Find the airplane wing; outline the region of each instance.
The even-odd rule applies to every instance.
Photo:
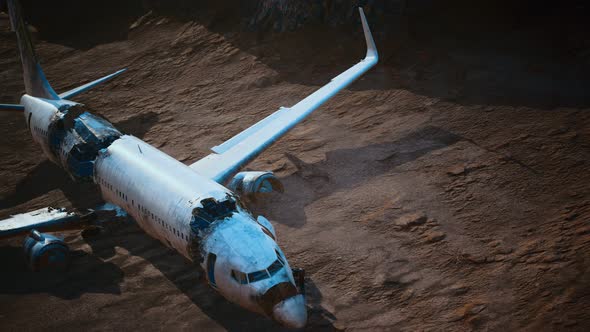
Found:
[[[106,222],[118,220],[117,217],[126,217],[126,213],[120,207],[107,203],[81,213],[68,211],[64,208],[59,208],[47,207],[23,213],[12,215],[8,218],[0,221],[0,239],[4,239],[27,234],[33,229],[42,232],[52,232],[70,230],[84,229],[93,225],[98,225]]]
[[[7,219],[0,221],[0,239],[23,235],[34,229],[41,231],[59,231],[69,229],[83,228],[83,226],[95,220],[96,216],[94,212],[82,215],[72,212],[68,212],[63,208],[56,209],[49,207],[44,208],[25,213],[14,215]]]
[[[330,82],[290,108],[282,107],[277,111],[223,143],[212,148],[213,153],[189,166],[199,173],[212,179],[219,183],[224,183],[243,166],[249,162],[305,118],[321,105],[372,67],[378,62],[378,53],[365,17],[362,8],[359,10],[367,46],[366,56],[360,62],[334,78]]]

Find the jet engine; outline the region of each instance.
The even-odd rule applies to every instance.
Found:
[[[24,253],[26,262],[30,270],[37,272],[61,272],[66,270],[69,264],[70,259],[68,246],[64,242],[63,240],[51,235],[32,230],[30,234],[25,238],[24,247]]]
[[[230,189],[235,192],[250,199],[255,200],[258,196],[274,192],[284,192],[284,188],[282,184],[272,172],[260,171],[246,171],[235,174],[229,185]]]

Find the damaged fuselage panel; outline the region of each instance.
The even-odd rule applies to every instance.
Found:
[[[123,135],[112,124],[100,117],[87,112],[81,104],[63,104],[57,106],[50,112],[46,107],[44,112],[32,112],[25,114],[30,129],[34,137],[43,147],[44,151],[52,161],[62,166],[74,180],[92,181],[94,170],[94,163],[101,149],[105,149]]]

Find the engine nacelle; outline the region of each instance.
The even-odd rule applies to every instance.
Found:
[[[246,171],[236,174],[229,184],[229,188],[240,195],[251,199],[255,199],[259,196],[273,192],[284,192],[284,188],[282,184],[272,172],[258,171]]]
[[[41,233],[33,229],[30,234],[26,237],[24,244],[24,253],[27,264],[30,270],[37,272],[61,272],[66,270],[70,261],[69,250],[64,241],[52,235]]]

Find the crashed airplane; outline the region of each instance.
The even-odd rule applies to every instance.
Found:
[[[375,65],[378,60],[377,51],[363,11],[359,8],[367,49],[365,58],[295,105],[281,108],[252,126],[212,149],[213,153],[190,165],[186,165],[136,137],[124,134],[103,118],[87,112],[83,105],[69,99],[123,72],[122,70],[58,95],[50,86],[39,64],[17,0],[7,0],[12,29],[16,32],[23,68],[26,91],[18,104],[0,104],[0,110],[21,111],[33,138],[51,161],[62,167],[77,181],[92,181],[97,184],[104,200],[125,210],[146,233],[201,266],[211,286],[228,300],[250,310],[267,316],[288,327],[304,327],[307,317],[301,278],[295,277],[286,257],[278,245],[274,226],[263,216],[254,217],[240,199],[263,193],[282,190],[282,184],[270,171],[239,172],[244,166],[329,99]],[[29,233],[25,243],[28,264],[36,270],[63,267],[67,257],[67,246],[57,237],[39,232],[51,230],[51,226],[67,226],[72,223],[82,228],[91,223],[91,218],[82,222],[73,214],[62,210],[42,209],[12,217],[9,222],[0,222],[0,237]]]

